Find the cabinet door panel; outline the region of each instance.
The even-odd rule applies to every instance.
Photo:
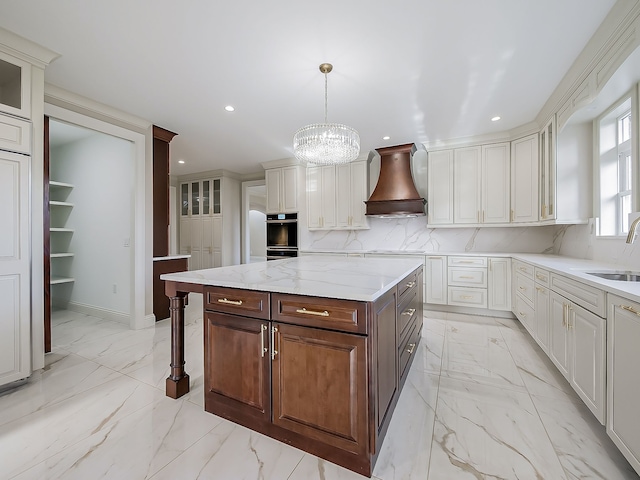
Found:
[[[336,226],[343,228],[348,228],[350,225],[350,218],[351,214],[350,210],[351,196],[351,168],[350,164],[345,164],[335,166],[335,195],[336,217]]]
[[[281,187],[282,203],[283,212],[297,212],[298,209],[297,204],[297,177],[298,171],[297,167],[287,167],[282,169],[282,183]]]
[[[365,202],[368,198],[367,162],[354,162],[350,164],[351,172],[350,178],[351,182],[350,187],[351,191],[350,202],[351,227],[367,227],[368,223],[366,215],[366,211]]]
[[[453,224],[454,218],[454,180],[453,150],[445,150],[447,151],[431,152],[428,155],[428,201],[427,205],[428,215],[428,223],[433,224]]]
[[[503,144],[487,145],[482,147],[482,210],[481,217],[482,223],[508,223],[510,219],[510,154],[508,142]]]
[[[549,292],[548,288],[536,285],[535,298],[535,313],[537,322],[536,325],[536,335],[535,337],[544,352],[548,354],[549,350]]]
[[[488,287],[488,308],[494,310],[507,311],[511,311],[511,293],[510,289],[511,281],[511,258],[489,258]]]
[[[447,292],[448,288],[447,279],[447,257],[441,256],[427,256],[425,260],[426,269],[425,274],[425,302],[435,304],[447,305]]]
[[[533,135],[512,142],[511,163],[511,200],[512,216],[511,221],[515,223],[526,222],[534,222],[538,221],[538,164],[538,135]]]
[[[481,147],[469,147],[471,148],[457,149],[454,152],[454,223],[458,224],[471,223],[480,223],[480,179],[481,157]]]
[[[321,194],[322,222],[322,228],[332,228],[336,227],[336,172],[334,166],[321,166],[322,188]]]
[[[214,405],[225,411],[241,412],[243,416],[269,421],[271,408],[269,339],[269,322],[256,320],[222,313],[205,312],[205,343],[207,347],[205,353],[205,410],[211,411]]]
[[[281,205],[280,192],[282,188],[281,171],[280,169],[269,169],[265,171],[266,195],[266,207],[267,213],[281,213]]]
[[[317,229],[321,228],[322,218],[322,184],[321,167],[308,167],[306,172],[307,178],[307,227],[310,229]]]
[[[571,383],[576,391],[599,421],[604,424],[604,413],[605,365],[604,360],[605,320],[576,305],[571,305],[570,310],[569,323],[571,332],[572,370]]]
[[[273,424],[333,446],[356,453],[367,452],[368,436],[367,374],[366,369],[366,337],[291,325],[273,323],[277,330],[274,348],[277,352],[272,364],[273,398]]]
[[[549,354],[552,361],[558,368],[565,378],[569,379],[569,342],[568,331],[566,327],[566,316],[565,309],[568,301],[554,292],[550,292],[550,307],[549,311],[550,329],[550,349]]]

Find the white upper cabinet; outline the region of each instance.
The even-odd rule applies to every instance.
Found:
[[[2,112],[26,118],[31,118],[31,65],[21,60],[9,55],[0,52],[0,112]]]
[[[364,202],[368,197],[367,164],[363,161],[335,166],[307,167],[307,201],[308,213],[307,218],[308,228],[312,230],[333,229],[359,229],[368,228],[368,224],[365,214],[365,206]]]
[[[480,210],[480,204],[481,200],[480,193],[480,179],[482,146],[475,147],[463,148],[454,150],[454,223],[459,224],[472,224],[481,223]]]
[[[540,132],[539,136],[540,158],[540,187],[539,206],[540,210],[539,215],[540,220],[552,220],[556,218],[556,133],[555,114]]]
[[[428,224],[432,225],[436,225],[440,224],[445,225],[453,223],[454,213],[453,209],[454,203],[453,193],[454,189],[453,177],[454,173],[453,150],[434,151],[428,154],[428,179],[427,200]]]
[[[289,166],[270,169],[265,170],[267,213],[294,213],[298,212],[298,204],[297,200],[298,192],[298,166]]]
[[[481,177],[482,181],[481,194],[482,199],[481,210],[481,223],[508,223],[510,220],[510,143],[501,143],[499,144],[485,145],[482,148],[482,160]]]
[[[537,222],[539,213],[538,168],[538,135],[534,134],[511,142],[511,222],[516,223]]]

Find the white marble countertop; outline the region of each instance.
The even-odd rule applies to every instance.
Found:
[[[390,258],[363,258],[357,257],[307,256],[271,261],[160,275],[162,280],[263,291],[305,295],[363,301],[373,301],[395,286],[402,279],[422,264],[422,260]]]
[[[580,259],[562,256],[537,254],[511,254],[512,258],[520,260],[579,281],[603,290],[623,297],[633,301],[640,302],[640,282],[631,282],[608,280],[588,274],[587,272],[597,272],[608,271],[623,272],[628,271],[620,265],[606,263],[585,259]]]
[[[303,254],[336,254],[338,255],[353,254],[357,255],[368,254],[401,255],[439,256],[474,256],[497,257],[510,257],[514,255],[513,253],[495,252],[445,252],[414,250],[383,250],[379,249],[373,250],[344,250],[322,249],[300,249],[299,252]]]
[[[170,256],[157,257],[153,257],[153,261],[163,261],[181,259],[187,259],[191,257],[191,255],[168,255]]]

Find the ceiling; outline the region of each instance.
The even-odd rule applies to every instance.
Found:
[[[360,132],[362,150],[413,142],[431,142],[509,130],[532,121],[611,8],[615,0],[394,0],[326,0],[320,3],[290,0],[217,2],[202,0],[183,2],[153,0],[89,2],[82,0],[5,1],[0,8],[0,26],[62,54],[45,71],[46,82],[138,116],[179,134],[171,143],[171,174],[178,175],[222,168],[243,174],[262,171],[261,162],[292,157],[292,136],[299,127],[324,120],[324,78],[317,68],[324,61],[335,66],[328,78],[328,121],[351,125]],[[229,104],[236,108],[231,114],[223,108]],[[502,120],[490,122],[498,114]]]

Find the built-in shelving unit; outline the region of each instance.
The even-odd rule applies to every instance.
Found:
[[[70,275],[70,262],[75,253],[69,251],[69,246],[74,229],[68,228],[66,224],[74,204],[66,200],[74,187],[72,184],[68,183],[49,180],[50,199],[49,203],[50,215],[50,264],[51,275],[50,278],[50,285],[70,284],[76,280]]]

